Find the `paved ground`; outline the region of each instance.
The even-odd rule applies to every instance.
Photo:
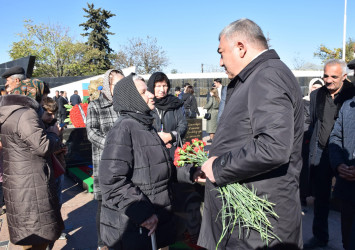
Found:
[[[67,176],[65,179],[63,190],[63,198],[62,215],[66,225],[66,230],[68,234],[68,240],[58,240],[56,241],[53,249],[71,249],[92,250],[97,249],[96,241],[97,241],[95,225],[96,201],[93,201],[93,196],[91,193],[87,193],[82,187],[75,183]],[[331,211],[329,217],[329,221],[330,241],[328,247],[318,249],[335,250],[342,249],[340,227],[340,214],[335,211]],[[9,249],[13,250],[22,249],[21,247],[15,246],[11,243],[7,244],[9,237],[6,219],[6,214],[0,217],[2,221],[0,235],[0,249]],[[312,237],[311,228],[313,216],[313,202],[310,197],[308,211],[303,218],[303,236],[305,241]],[[209,137],[204,137],[205,142]]]

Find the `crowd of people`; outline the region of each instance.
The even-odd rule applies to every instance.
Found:
[[[188,197],[199,205],[203,199],[203,217],[190,239],[194,249],[215,249],[217,245],[222,249],[312,249],[326,246],[329,240],[328,225],[329,202],[332,191],[332,178],[337,177],[333,193],[340,202],[342,240],[344,249],[355,249],[355,99],[355,86],[347,78],[347,65],[343,60],[333,59],[325,63],[323,77],[312,79],[309,84],[309,94],[303,97],[299,84],[289,68],[281,61],[275,50],[269,48],[267,40],[259,26],[249,19],[240,19],[226,26],[219,35],[220,66],[224,68],[231,83],[224,87],[220,78],[214,79],[205,107],[206,130],[210,143],[209,158],[200,168],[189,164],[179,168],[173,165],[175,149],[181,146],[188,127],[188,120],[200,116],[193,86],[187,83],[171,92],[171,83],[165,73],[154,72],[147,81],[135,73],[125,76],[119,68],[106,71],[98,99],[89,102],[86,121],[87,136],[92,145],[94,197],[97,201],[96,224],[98,249],[152,249],[152,238],[159,249],[167,249],[176,241],[178,213],[175,209],[176,185],[204,186],[204,194]],[[62,142],[63,124],[68,115],[66,104],[76,105],[82,102],[76,89],[68,101],[66,91],[56,91],[54,98],[48,97],[50,86],[37,79],[27,79],[23,67],[12,67],[1,76],[6,79],[5,92],[0,98],[0,183],[0,207],[4,199],[11,242],[26,249],[50,249],[54,242],[63,235],[64,224],[61,215],[61,188],[65,166],[64,156],[68,149]],[[237,182],[254,191],[257,196],[273,203],[277,217],[267,214],[276,237],[268,242],[263,241],[257,230],[237,227],[221,238],[225,222],[220,213],[224,203],[218,192],[219,188]],[[314,196],[313,238],[304,243],[302,236],[302,213],[306,213],[308,196]]]

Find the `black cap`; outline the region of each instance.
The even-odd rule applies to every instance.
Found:
[[[12,67],[8,69],[2,74],[2,78],[6,78],[5,79],[13,75],[18,74],[25,74],[25,72],[24,68],[23,68],[19,66],[16,66]]]

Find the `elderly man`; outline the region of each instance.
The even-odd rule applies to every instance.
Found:
[[[343,60],[333,59],[325,63],[323,80],[325,85],[311,93],[310,100],[310,116],[311,122],[309,128],[309,134],[311,134],[309,159],[310,169],[310,175],[314,200],[313,238],[305,244],[304,248],[309,249],[326,246],[329,240],[328,225],[329,202],[331,191],[333,172],[330,163],[328,145],[328,140],[339,111],[345,100],[351,99],[354,94],[354,85],[346,80],[346,71],[347,65]]]
[[[210,158],[203,164],[202,169],[206,176],[205,198],[203,218],[198,244],[208,249],[214,249],[221,235],[223,222],[219,212],[222,207],[222,202],[216,188],[237,182],[245,184],[247,188],[256,190],[256,195],[262,198],[266,197],[269,201],[275,204],[274,209],[279,217],[275,218],[268,217],[272,225],[272,230],[279,238],[283,242],[302,247],[301,218],[301,209],[299,197],[299,176],[302,165],[301,153],[303,132],[303,107],[301,90],[293,74],[281,60],[274,50],[269,50],[267,42],[260,27],[249,19],[240,19],[226,26],[220,34],[218,52],[221,56],[220,65],[225,68],[226,73],[232,81],[228,84],[226,102],[209,154]],[[230,235],[229,231],[219,244],[220,249],[252,249],[261,248],[267,245],[261,238],[259,232],[236,227]],[[268,246],[274,246],[280,244],[278,240],[268,241]]]
[[[18,66],[15,66],[7,70],[3,73],[2,78],[6,79],[5,88],[6,92],[9,94],[11,94],[15,88],[19,87],[21,85],[21,81],[25,79],[26,79],[25,71],[22,67]]]

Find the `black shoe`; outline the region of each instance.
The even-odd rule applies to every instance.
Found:
[[[319,247],[323,247],[327,246],[327,242],[323,241],[320,240],[315,237],[312,237],[308,242],[304,244],[303,249],[313,249]]]
[[[210,139],[206,141],[209,143],[212,143],[212,139]]]

